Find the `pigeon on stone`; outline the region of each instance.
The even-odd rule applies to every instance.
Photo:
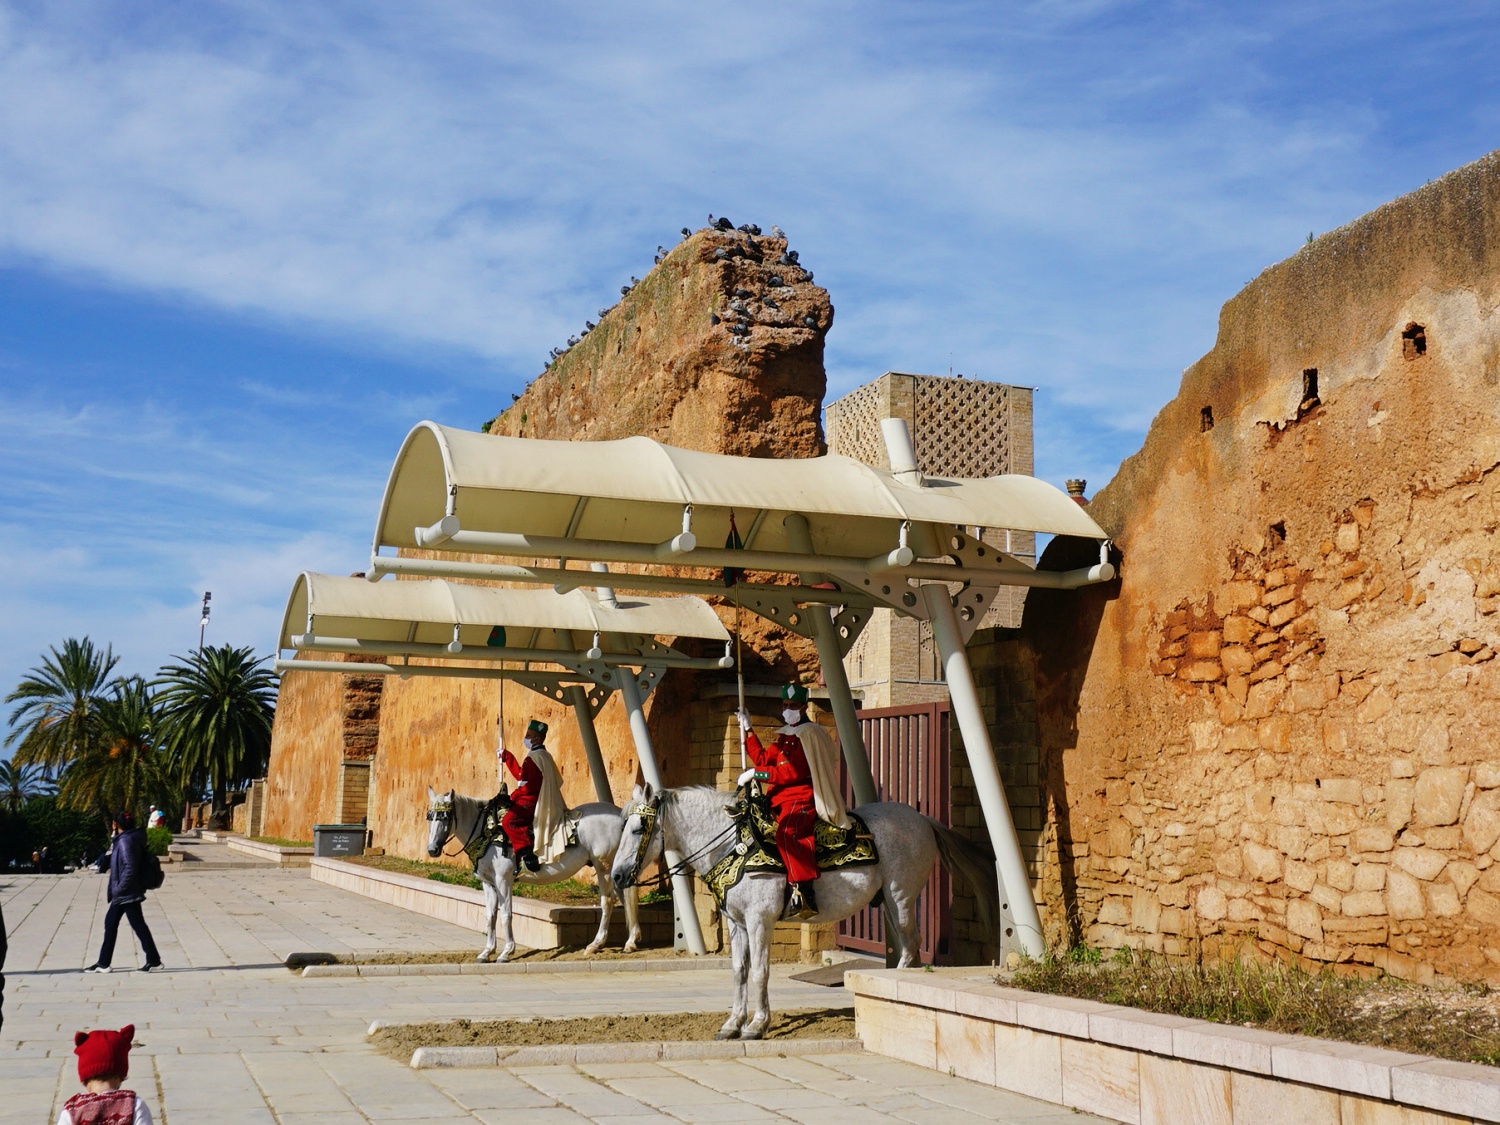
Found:
[[[806,326],[816,328],[818,324],[817,318],[810,314],[805,316],[801,319]]]
[[[747,336],[750,330],[746,325],[740,324],[733,324],[729,326],[729,331],[736,336]]]
[[[748,313],[748,308],[740,299],[734,299],[729,302],[728,307],[734,311],[741,313]]]
[[[596,313],[602,321],[608,314],[610,310],[602,308]]]
[[[729,256],[728,252],[724,248],[720,247],[715,249],[713,255],[715,259],[720,261],[727,260]]]
[[[814,278],[812,271],[806,269],[802,280],[806,283],[811,283]]]
[[[721,318],[715,314],[711,314],[710,321],[711,326],[718,326],[721,322]]]
[[[761,234],[761,228],[755,224],[744,224],[736,228],[740,231],[749,235],[756,236]]]
[[[580,338],[576,336],[570,336],[567,341],[567,347],[572,348],[578,344]]]
[[[734,297],[741,299],[747,299],[752,297],[753,295],[750,291],[743,288],[736,288],[733,292]]]
[[[682,227],[681,230],[681,234],[683,238],[687,238],[691,236],[692,232],[689,227]]]
[[[772,274],[768,280],[768,285],[773,288],[780,288],[785,286],[784,279],[778,274]]]
[[[773,224],[771,231],[772,237],[783,240],[787,238],[785,232],[778,226]]]
[[[596,323],[586,320],[585,323],[585,331],[589,331],[596,327]]]
[[[799,259],[799,253],[794,250],[786,250],[779,260],[779,264],[788,265],[793,265],[798,263]]]
[[[735,229],[732,221],[727,218],[722,217],[712,224],[715,228],[721,231],[731,231]]]
[[[511,397],[513,403],[514,403],[519,401],[520,395],[512,392]]]
[[[632,287],[629,285],[621,285],[620,290],[622,296],[627,295],[630,293]]]
[[[779,311],[781,306],[773,299],[769,297],[766,297],[761,300],[764,307]]]

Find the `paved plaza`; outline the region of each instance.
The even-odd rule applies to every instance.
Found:
[[[164,1125],[360,1125],[367,1122],[475,1121],[510,1125],[666,1121],[866,1123],[1075,1123],[1101,1120],[885,1058],[864,1053],[462,1070],[417,1070],[375,1052],[365,1039],[370,1021],[587,1015],[725,1009],[730,981],[726,970],[349,978],[303,979],[282,966],[288,953],[478,949],[476,934],[313,882],[306,871],[226,862],[173,869],[145,908],[168,971],[148,974],[125,970],[141,963],[131,932],[123,925],[112,975],[81,974],[96,955],[105,907],[102,876],[0,876],[0,895],[10,936],[4,1027],[0,1037],[0,1124],[54,1122],[62,1102],[78,1089],[71,1047],[74,1030],[137,1025],[130,1086],[144,1094]],[[788,980],[795,967],[777,967],[771,995],[776,1008],[845,1006],[847,994]]]

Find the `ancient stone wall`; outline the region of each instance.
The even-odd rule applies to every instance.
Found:
[[[365,747],[368,736],[368,698],[359,690],[353,730],[348,727],[348,702],[350,683],[370,676],[335,675],[325,672],[288,672],[282,675],[281,690],[276,701],[276,722],[272,730],[272,752],[266,776],[266,802],[260,831],[287,840],[311,840],[314,823],[339,823],[339,775],[351,735],[358,750]]]
[[[1052,937],[1210,957],[1249,950],[1319,968],[1500,981],[1500,764],[1495,733],[1500,724],[1500,551],[1500,316],[1500,156],[1491,155],[1322,238],[1265,272],[1223,307],[1216,347],[1185,373],[1180,393],[1155,419],[1144,446],[1091,505],[1123,556],[1119,583],[1073,594],[1033,591],[1020,636],[995,639],[992,663],[1032,681],[1032,697],[999,702],[999,723],[1034,722],[1048,810],[1044,897]],[[1079,565],[1078,544],[1055,541],[1043,565]]]

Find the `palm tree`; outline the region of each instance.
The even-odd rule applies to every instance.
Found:
[[[108,698],[99,704],[96,714],[97,732],[93,745],[66,768],[59,787],[61,803],[83,811],[97,812],[106,818],[118,809],[141,811],[147,800],[166,805],[174,793],[168,760],[157,746],[158,714],[146,682],[138,676],[116,681]]]
[[[215,810],[222,809],[227,789],[264,775],[270,748],[277,682],[275,675],[263,666],[268,658],[254,658],[252,648],[225,646],[203,648],[192,658],[177,657],[178,663],[164,667],[157,681],[161,745],[170,752],[178,776],[184,784],[211,787]]]
[[[40,764],[45,771],[59,770],[90,747],[95,734],[96,712],[107,691],[109,674],[118,662],[108,645],[101,653],[88,637],[67,639],[60,650],[54,647],[39,667],[34,667],[4,699],[6,703],[20,702],[11,715],[12,730],[5,740],[7,748],[19,743],[13,759],[19,765]]]
[[[44,775],[41,767],[36,765],[19,765],[12,761],[0,761],[0,807],[12,812],[18,811],[33,797],[49,795],[55,787]]]

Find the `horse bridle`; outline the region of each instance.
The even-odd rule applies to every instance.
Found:
[[[645,830],[642,835],[635,857],[635,867],[633,885],[639,885],[641,874],[645,864],[645,857],[653,837],[660,828],[659,817],[662,796],[658,794],[648,799],[639,801],[627,807],[623,814],[626,819],[632,816],[641,816]]]
[[[429,808],[426,814],[426,821],[446,821],[447,825],[444,841],[445,846],[448,839],[456,839],[452,832],[451,822],[453,817],[454,807],[454,802],[450,799],[442,802],[435,808]],[[469,841],[464,841],[459,852],[448,853],[444,848],[440,848],[440,855],[446,858],[453,858],[467,849]]]

